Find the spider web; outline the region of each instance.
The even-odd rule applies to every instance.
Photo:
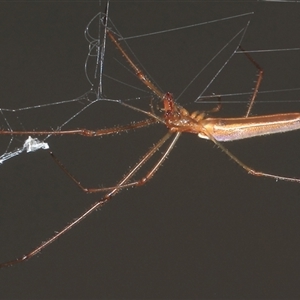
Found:
[[[37,111],[45,108],[60,107],[74,103],[81,103],[81,108],[71,115],[59,125],[51,129],[60,130],[84,111],[98,101],[104,100],[102,93],[102,78],[105,49],[105,42],[104,29],[107,25],[106,17],[104,13],[97,13],[88,24],[84,32],[85,39],[88,43],[88,52],[85,64],[85,74],[87,79],[91,86],[90,90],[77,98],[69,100],[59,101],[47,104],[41,104],[14,109],[6,108],[0,108],[2,130],[7,130],[13,132],[16,130],[26,130],[21,119],[22,112],[25,116],[27,112],[33,112],[38,113]],[[3,154],[0,157],[0,164],[25,152],[26,153],[34,152],[41,149],[49,149],[49,144],[46,142],[51,135],[49,135],[44,138],[33,138],[30,136],[22,143],[22,137],[16,137],[12,135],[9,140]],[[91,28],[94,22],[98,22],[98,35],[94,37],[91,33]],[[92,75],[88,67],[90,60],[95,61],[93,73]],[[15,146],[21,143],[22,145],[18,147]]]

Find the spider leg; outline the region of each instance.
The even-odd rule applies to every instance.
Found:
[[[90,208],[57,233],[53,236],[28,253],[16,259],[0,264],[0,268],[8,267],[28,260],[40,252],[61,236],[71,229],[89,215],[93,212],[102,207],[108,202],[119,192],[125,187],[128,182],[152,155],[172,136],[173,132],[168,132],[165,136],[148,151],[142,158],[123,178],[115,187],[101,199],[93,204]],[[159,168],[167,157],[171,150],[172,150],[180,135],[180,133],[176,133],[176,134],[172,141],[165,152],[162,156],[154,166],[148,173],[146,177],[148,181]],[[143,184],[147,181],[145,180],[141,183]]]
[[[127,61],[135,73],[138,79],[148,88],[161,99],[163,99],[164,95],[164,93],[159,90],[150,80],[144,73],[141,69],[138,68],[117,40],[115,36],[111,30],[107,29],[107,34],[113,43],[121,53],[122,55]]]
[[[175,137],[168,147],[164,154],[162,156],[146,175],[140,179],[128,183],[129,180],[126,181],[128,182],[121,185],[118,184],[114,186],[101,188],[88,188],[82,185],[80,181],[75,178],[68,170],[58,159],[51,151],[50,154],[55,162],[72,181],[84,192],[89,194],[92,193],[97,193],[102,192],[111,191],[115,189],[122,189],[136,186],[140,186],[144,184],[152,178],[172,149],[179,136],[178,132]],[[138,169],[135,168],[133,169],[134,173],[152,157],[154,153],[160,149],[162,145],[167,141],[163,138],[146,153],[140,161]],[[132,172],[131,170],[128,174]]]
[[[154,113],[153,103],[151,102],[150,104],[151,112],[140,109],[127,103],[121,102],[120,103],[120,104],[133,110],[140,112],[149,116],[157,120],[157,122],[159,122],[165,124],[164,120],[158,116]]]
[[[98,136],[114,134],[134,129],[142,128],[147,126],[158,122],[158,120],[154,118],[150,118],[152,119],[148,119],[141,121],[137,122],[126,125],[113,127],[114,128],[107,128],[95,130],[86,129],[64,130],[42,131],[18,131],[0,130],[0,135],[9,135],[13,136],[18,135],[80,135],[88,137],[96,137]]]
[[[247,165],[239,159],[233,154],[225,147],[224,147],[222,143],[218,142],[212,135],[208,133],[209,139],[213,142],[222,150],[233,160],[241,167],[246,170],[249,174],[256,176],[259,176],[271,178],[275,179],[277,181],[279,180],[284,181],[295,182],[300,183],[300,178],[286,177],[260,171],[258,171]]]
[[[239,46],[240,50],[244,53],[249,60],[258,70],[257,80],[255,86],[253,90],[253,93],[251,97],[245,117],[248,117],[252,109],[253,105],[258,93],[259,88],[263,78],[263,75],[264,71],[257,62],[253,59],[251,55],[244,50],[241,46]]]

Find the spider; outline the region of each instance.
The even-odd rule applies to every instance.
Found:
[[[140,160],[113,186],[102,188],[86,188],[75,178],[51,151],[50,154],[56,163],[63,171],[80,189],[86,193],[106,192],[106,194],[72,222],[53,236],[28,253],[16,259],[0,264],[0,268],[11,266],[25,261],[33,257],[76,225],[93,212],[102,207],[111,200],[114,196],[125,188],[142,186],[152,178],[173,149],[181,134],[188,133],[196,134],[201,138],[210,140],[251,175],[269,177],[278,180],[284,180],[300,183],[300,179],[275,175],[268,173],[257,171],[245,164],[223,146],[222,142],[232,141],[264,135],[300,129],[300,113],[291,113],[256,116],[249,116],[258,92],[263,76],[263,70],[244,49],[240,47],[247,58],[258,70],[258,78],[245,116],[237,118],[218,118],[209,116],[219,111],[221,107],[221,99],[216,107],[209,111],[200,111],[189,112],[177,103],[170,92],[163,92],[151,81],[126,52],[119,41],[115,32],[107,26],[108,4],[102,21],[105,31],[105,37],[116,47],[137,77],[160,101],[160,106],[158,110],[151,102],[149,112],[124,102],[119,101],[121,105],[144,114],[147,118],[142,121],[122,126],[96,130],[83,129],[44,131],[12,131],[0,130],[0,135],[8,135],[12,136],[23,135],[80,135],[88,137],[95,137],[113,134],[146,127],[152,124],[164,124],[167,130],[166,134],[142,156]],[[161,156],[147,172],[145,176],[137,180],[133,179],[137,172],[165,143],[169,143]]]

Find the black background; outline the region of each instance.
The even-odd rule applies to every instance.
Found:
[[[299,184],[250,176],[210,142],[186,133],[180,140],[164,165],[147,185],[120,193],[103,209],[93,214],[38,255],[27,262],[0,271],[0,299],[30,299],[153,298],[210,299],[233,298],[296,298],[300,296],[299,280],[300,254],[299,229],[300,211]],[[112,1],[109,15],[124,37],[213,20],[253,11],[255,15],[197,27],[193,29],[131,40],[130,46],[142,64],[164,91],[174,92],[175,98],[194,76],[231,38],[251,20],[242,44],[247,50],[293,48],[299,47],[299,3],[245,2],[172,2]],[[98,2],[11,2],[0,3],[1,76],[0,103],[2,108],[16,108],[77,98],[89,89],[84,73],[84,63],[88,45],[84,39],[83,32],[88,22],[99,11]],[[34,248],[85,210],[100,195],[86,195],[75,186],[52,161],[47,151],[39,151],[33,154],[23,154],[0,165],[0,260],[5,261],[18,257]],[[53,137],[48,140],[51,148],[72,173],[86,186],[111,185],[116,183],[150,146],[167,131],[163,126],[157,126],[126,134],[96,139],[77,137]],[[282,175],[300,177],[299,162],[299,132],[284,134],[226,144],[238,157],[257,169]],[[284,51],[252,54],[266,72],[261,91],[299,88],[299,51]],[[256,71],[243,55],[236,55],[205,94],[219,94],[251,92]],[[98,102],[65,128],[101,128],[133,121],[140,117],[131,111],[106,102]],[[29,114],[17,113],[18,119],[12,118],[13,128],[37,129],[53,128],[74,114],[79,108],[75,105],[30,110]],[[287,102],[254,105],[253,115],[297,111],[300,104],[287,101],[299,99],[299,92],[261,93],[256,101],[283,100]],[[178,102],[190,109],[208,109],[200,104],[191,104],[197,95],[203,90],[237,44],[235,39],[229,52],[207,68]],[[108,44],[106,73],[145,90],[138,81],[119,64],[110,59],[115,57],[128,67],[112,46]],[[123,99],[148,95],[105,79],[104,90],[108,97]],[[235,105],[224,103],[220,116],[240,116],[244,114],[248,95],[222,99],[245,102]],[[3,150],[8,140],[3,136]]]

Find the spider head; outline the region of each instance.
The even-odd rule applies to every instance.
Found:
[[[193,126],[195,122],[194,118],[192,118],[187,110],[178,105],[174,102],[173,95],[170,93],[166,93],[163,98],[164,110],[164,117],[166,126],[172,131],[176,132],[177,131],[190,131],[191,126]]]
[[[165,118],[167,118],[174,113],[174,108],[175,108],[173,95],[171,93],[167,92],[164,96],[163,98],[164,110],[165,114]]]

